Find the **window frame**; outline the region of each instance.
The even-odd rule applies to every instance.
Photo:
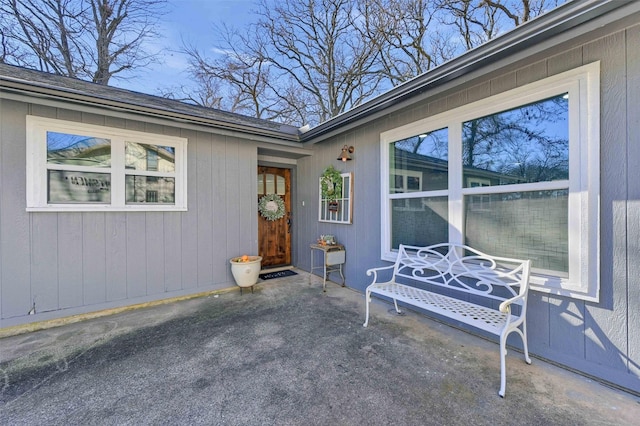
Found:
[[[26,119],[27,174],[26,179],[27,212],[40,212],[129,211],[187,211],[187,139],[178,137],[82,123],[28,115]],[[49,169],[47,164],[47,135],[49,131],[61,133],[87,135],[109,139],[111,143],[111,167],[92,170],[90,172],[109,173],[111,177],[111,202],[103,204],[93,203],[49,203],[47,195],[47,173]],[[133,173],[125,168],[125,147],[127,142],[134,142],[146,145],[161,146],[169,146],[175,148],[175,172],[171,173],[150,172]],[[146,203],[126,204],[125,181],[126,175],[137,174],[148,176],[173,177],[175,181],[175,203],[148,204]],[[84,172],[86,168],[67,166],[61,168]]]
[[[336,200],[342,208],[340,208],[338,212],[328,210],[328,200],[322,197],[322,178],[319,178],[318,185],[319,200],[318,209],[318,222],[341,224],[352,224],[353,212],[353,173],[351,172],[340,173],[342,180],[342,192],[341,197]],[[347,207],[345,215],[345,206]]]
[[[599,302],[600,273],[599,230],[600,129],[600,62],[595,62],[429,117],[380,133],[381,175],[381,260],[395,261],[396,251],[392,249],[391,222],[391,200],[407,196],[401,193],[391,193],[389,186],[389,145],[400,140],[446,127],[448,131],[449,161],[448,190],[412,192],[410,196],[433,197],[448,196],[449,216],[449,242],[464,243],[464,196],[542,190],[569,189],[568,234],[569,273],[565,274],[533,269],[530,288],[538,291],[591,301]],[[468,121],[540,101],[564,93],[569,93],[569,180],[468,188],[464,188],[462,164],[462,124]]]

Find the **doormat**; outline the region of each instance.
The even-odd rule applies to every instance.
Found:
[[[269,272],[271,273],[260,274],[259,276],[262,280],[266,280],[285,277],[290,276],[297,275],[297,273],[291,270],[281,270],[283,271]]]

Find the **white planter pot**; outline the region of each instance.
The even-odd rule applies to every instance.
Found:
[[[242,257],[235,257],[230,260],[232,274],[237,285],[241,287],[250,287],[256,284],[258,279],[261,268],[261,264],[262,256],[249,256],[247,261],[242,261]]]

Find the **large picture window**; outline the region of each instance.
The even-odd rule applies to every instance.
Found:
[[[30,116],[27,119],[27,210],[32,211],[153,210],[186,210],[186,139],[178,138]]]
[[[532,289],[591,300],[598,300],[599,279],[598,236],[599,150],[599,64],[595,63],[432,117],[383,133],[381,137],[383,188],[382,206],[383,258],[393,261],[398,244],[427,245],[443,242],[463,243],[493,255],[531,259],[533,268]],[[413,178],[414,185],[409,189],[408,178]]]

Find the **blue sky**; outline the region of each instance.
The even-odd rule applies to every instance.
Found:
[[[127,81],[116,79],[111,80],[110,85],[135,91],[152,94],[159,94],[159,88],[175,86],[188,83],[188,76],[186,72],[187,62],[186,58],[178,52],[182,45],[182,40],[195,45],[204,51],[215,42],[212,32],[213,25],[225,23],[232,26],[241,27],[254,18],[251,11],[255,9],[255,0],[168,0],[168,13],[163,17],[160,32],[164,35],[149,46],[149,50],[154,51],[164,49],[165,53],[160,58],[161,64],[152,66],[145,70],[137,70],[136,77]]]

